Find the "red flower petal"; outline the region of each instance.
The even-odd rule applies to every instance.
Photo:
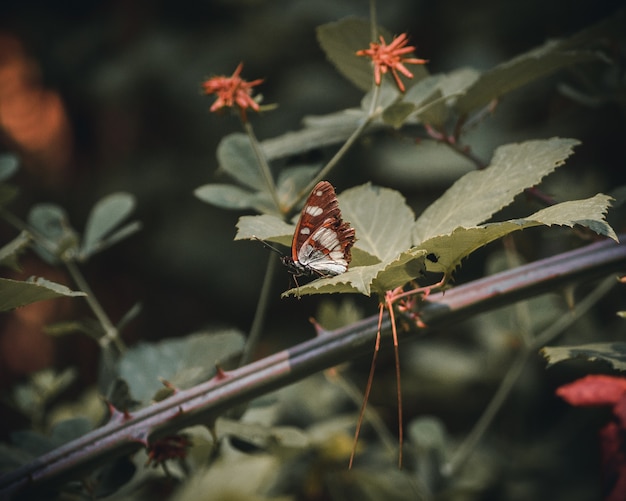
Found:
[[[399,71],[409,78],[413,78],[413,75],[403,64],[425,64],[427,60],[412,58],[404,58],[403,56],[414,51],[415,47],[406,45],[408,42],[407,34],[403,33],[396,37],[388,46],[382,36],[379,37],[380,44],[371,42],[369,49],[360,50],[356,52],[356,56],[366,56],[371,58],[374,65],[375,85],[380,85],[381,79],[381,75],[390,71],[399,89],[404,92],[405,88],[399,77],[398,72]]]
[[[556,390],[556,394],[572,405],[582,406],[603,405],[616,405],[626,394],[626,379],[617,377],[602,375],[590,375],[571,383],[561,386]]]

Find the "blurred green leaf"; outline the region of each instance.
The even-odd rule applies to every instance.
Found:
[[[82,245],[80,252],[81,259],[86,259],[97,252],[110,245],[133,233],[139,229],[138,223],[132,223],[121,230],[112,234],[110,233],[118,226],[131,214],[135,207],[135,199],[131,194],[121,192],[108,195],[97,202],[92,209],[87,220]]]
[[[3,278],[0,278],[0,311],[7,311],[22,306],[39,301],[61,297],[71,297],[84,296],[84,292],[73,291],[63,285],[59,284],[40,278],[33,281],[20,281]]]
[[[58,446],[80,437],[92,430],[93,426],[87,418],[83,417],[76,417],[74,418],[66,419],[55,424],[51,431],[50,438]]]
[[[250,142],[250,138],[246,134],[240,133],[233,133],[223,138],[220,142],[217,149],[217,157],[220,169],[239,182],[244,186],[255,192],[260,191],[266,191],[267,187],[262,175],[258,161]]]
[[[362,121],[366,119],[366,114],[362,109],[353,108],[322,116],[309,116],[304,118],[304,128],[298,131],[285,133],[279,136],[261,141],[262,148],[268,160],[287,157],[293,155],[298,155],[304,152],[327,146],[341,143],[351,136]],[[375,129],[376,125],[372,124],[369,130]]]
[[[226,209],[244,209],[253,207],[252,198],[252,193],[237,186],[229,184],[207,184],[194,189],[195,196],[204,202]]]
[[[367,49],[371,40],[371,33],[370,22],[364,19],[349,18],[319,26],[316,31],[318,42],[329,60],[342,75],[363,91],[367,91],[372,88],[373,80],[373,67],[369,58],[356,56],[357,50]]]
[[[557,71],[562,68],[581,63],[600,60],[601,56],[596,52],[581,50],[572,51],[564,49],[559,41],[549,41],[543,45],[503,63],[484,73],[466,90],[464,95],[457,100],[456,107],[461,115],[468,114],[487,105],[492,101],[514,90]]]
[[[244,338],[239,332],[233,330],[213,333],[200,333],[174,339],[166,339],[156,343],[142,342],[125,352],[119,361],[119,376],[128,383],[133,397],[147,404],[163,386],[159,379],[165,379],[174,386],[184,389],[206,380],[215,373],[215,364],[236,354],[243,348]]]
[[[31,235],[27,232],[23,231],[15,238],[12,241],[0,248],[0,265],[11,268],[16,271],[20,270],[18,259],[19,257],[31,243]]]
[[[0,182],[6,181],[17,172],[19,166],[19,162],[18,158],[14,155],[10,154],[0,154]]]
[[[34,431],[26,430],[15,432],[11,434],[11,441],[22,450],[27,452],[34,456],[40,456],[64,444],[85,434],[91,430],[92,426],[88,419],[80,417],[60,421],[51,431],[50,435],[46,436]]]
[[[49,263],[56,264],[66,252],[77,254],[78,244],[78,237],[76,233],[70,225],[67,215],[64,209],[54,204],[37,204],[31,208],[28,217],[28,222],[36,232],[34,241],[36,245],[35,249],[40,256]],[[41,241],[38,236],[44,237],[45,242]]]
[[[59,373],[50,369],[46,369],[32,374],[27,382],[16,385],[13,390],[12,399],[17,408],[23,413],[32,417],[42,414],[47,404],[68,388],[76,379],[78,374],[75,368],[68,368]]]
[[[546,140],[538,140],[502,146],[497,149],[489,167],[479,171],[471,171],[458,180],[436,201],[427,208],[418,218],[414,226],[413,235],[414,243],[418,244],[429,238],[449,233],[459,227],[471,227],[486,221],[496,212],[511,203],[515,197],[525,189],[539,183],[543,177],[555,170],[573,152],[573,147],[580,143],[573,139],[553,138]]]
[[[594,343],[570,346],[548,347],[544,347],[540,351],[548,363],[548,367],[563,361],[581,359],[591,362],[600,361],[604,362],[611,366],[616,370],[622,371],[626,370],[626,343],[622,342],[612,342],[610,343]]]

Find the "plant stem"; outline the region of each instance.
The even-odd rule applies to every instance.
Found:
[[[308,195],[317,183],[321,180],[326,177],[329,172],[333,169],[363,132],[370,124],[379,112],[377,108],[380,92],[380,87],[375,85],[371,102],[370,109],[367,116],[353,132],[347,140],[323,168],[315,177],[298,195],[295,199],[296,202]]]
[[[247,364],[253,360],[255,350],[258,345],[262,332],[268,305],[270,298],[271,287],[278,260],[274,253],[270,253],[262,286],[250,331],[244,349],[239,366]]]
[[[243,123],[244,128],[250,140],[251,145],[269,192],[277,209],[282,212],[276,188],[269,165],[256,136],[250,122],[246,120]]]
[[[104,331],[104,335],[98,340],[101,347],[104,348],[108,343],[112,342],[115,346],[120,354],[126,350],[125,344],[119,335],[118,329],[113,325],[103,308],[101,306],[79,268],[73,260],[66,260],[64,263],[74,281],[80,290],[86,294],[85,299],[102,327]]]
[[[369,14],[371,34],[371,41],[375,43],[378,39],[378,28],[377,17],[376,0],[370,0],[369,5]]]

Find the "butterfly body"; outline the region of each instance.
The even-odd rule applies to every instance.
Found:
[[[291,249],[291,256],[283,256],[282,261],[295,276],[307,275],[311,276],[328,277],[343,273],[347,270],[351,260],[351,248],[355,241],[355,230],[351,228],[349,223],[343,221],[334,189],[328,181],[322,181],[314,187],[303,208],[294,233]]]

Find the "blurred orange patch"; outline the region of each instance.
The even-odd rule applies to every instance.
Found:
[[[11,35],[0,33],[0,127],[2,139],[8,142],[11,149],[16,149],[21,154],[23,167],[45,184],[56,185],[63,182],[72,152],[72,134],[65,108],[59,94],[42,86],[38,64],[26,54],[20,41]]]

